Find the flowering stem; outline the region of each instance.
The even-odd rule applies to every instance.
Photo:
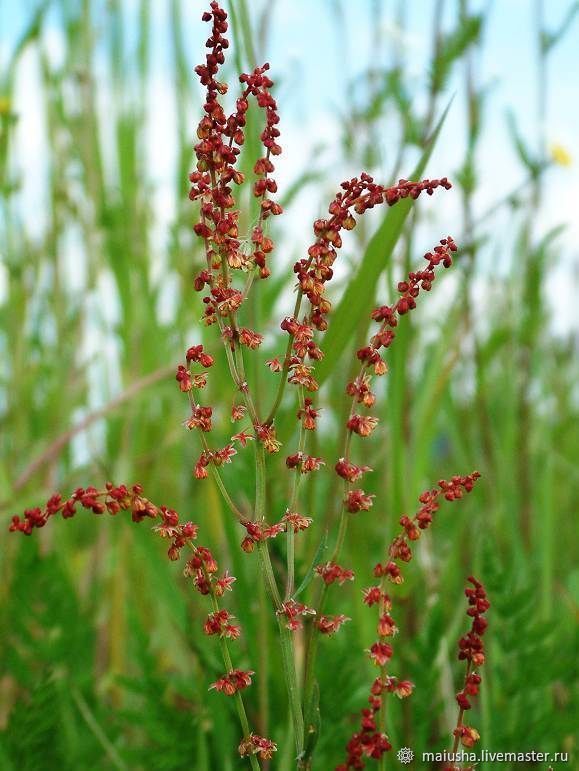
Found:
[[[257,548],[261,572],[275,607],[280,635],[282,658],[284,673],[288,695],[289,705],[293,723],[296,746],[298,757],[303,752],[304,738],[304,725],[295,663],[294,646],[292,634],[283,622],[282,617],[277,611],[281,611],[282,603],[266,542],[258,541]],[[260,521],[264,518],[265,508],[265,451],[259,439],[256,443],[256,497],[255,520]]]
[[[386,734],[386,694],[382,688],[380,707],[378,715],[378,729],[381,734]],[[380,592],[379,617],[381,618],[387,609],[386,604],[386,579],[383,575],[380,582]],[[378,765],[379,771],[385,771],[386,767],[386,753],[383,753],[379,759]],[[386,663],[380,666],[380,677],[381,683],[384,683],[387,676]]]
[[[292,595],[294,590],[295,572],[295,535],[293,526],[288,522],[286,535],[287,543],[287,577],[285,595],[285,599],[289,600]],[[292,488],[289,503],[288,512],[293,512],[296,508],[301,475],[297,468],[292,483]],[[306,430],[304,426],[304,421],[301,419],[298,446],[298,453],[303,453],[305,445]],[[304,408],[304,396],[303,387],[299,387],[299,395],[300,407]]]
[[[251,732],[247,715],[241,693],[238,689],[234,694],[234,698],[244,738],[248,737]],[[228,645],[226,639],[220,635],[219,640],[220,649],[226,670],[229,673],[234,669]],[[203,563],[202,569],[205,580],[209,588],[209,592],[214,613],[218,614],[220,610],[219,602],[210,577]],[[259,771],[260,767],[258,760],[254,754],[249,754],[250,765],[254,771]],[[195,547],[190,540],[188,544],[195,553]]]
[[[226,503],[237,519],[243,522],[246,518],[241,511],[235,504],[231,498],[226,488],[220,473],[215,464],[212,464],[212,472],[216,483]],[[210,449],[203,431],[198,429],[202,445],[206,453],[210,454]],[[194,389],[188,392],[191,408],[194,409],[195,405],[193,399],[193,395]]]
[[[290,334],[284,359],[283,367],[280,378],[280,382],[274,403],[264,424],[268,425],[272,423],[282,400],[286,385],[290,365],[291,353],[294,339],[294,335]],[[293,318],[298,318],[301,306],[303,295],[303,291],[300,286],[298,290],[293,312]],[[310,258],[308,265],[312,262]]]
[[[304,682],[304,714],[307,720],[311,714],[314,685],[314,676],[317,653],[319,631],[316,625],[311,624],[306,654]],[[348,489],[348,481],[344,482],[344,498],[340,511],[338,532],[335,546],[330,561],[337,563],[346,537],[349,519],[345,504],[345,500]],[[323,612],[329,584],[323,583],[316,607],[316,616],[318,619]],[[343,457],[349,461],[350,447],[352,432],[348,427],[344,443]],[[355,397],[353,397],[350,412],[350,418],[355,410]],[[361,375],[364,371],[366,366],[362,365]]]
[[[460,739],[459,731],[457,730],[455,734],[454,739],[452,751],[453,755],[456,755]],[[459,710],[457,722],[456,729],[460,729],[462,725],[465,710],[461,707]],[[465,686],[471,670],[472,662],[469,660],[467,664],[465,676]]]

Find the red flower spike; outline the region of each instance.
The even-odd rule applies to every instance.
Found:
[[[72,518],[76,513],[79,507],[91,512],[96,515],[107,513],[114,516],[121,511],[130,511],[132,521],[139,523],[146,518],[157,518],[160,514],[163,518],[167,509],[160,509],[142,495],[143,489],[141,485],[134,485],[129,489],[124,485],[116,486],[111,483],[107,483],[102,491],[94,487],[77,488],[67,501],[58,493],[51,496],[47,501],[43,508],[37,507],[25,510],[22,517],[15,514],[12,518],[8,529],[12,532],[21,532],[26,535],[31,535],[34,529],[44,527],[49,519],[59,513],[66,519]],[[177,516],[173,511],[170,517]]]
[[[465,588],[465,594],[468,600],[467,616],[472,619],[470,631],[459,640],[458,647],[458,660],[467,660],[467,667],[463,687],[456,695],[456,699],[459,709],[457,725],[453,732],[454,740],[453,752],[457,751],[459,741],[466,748],[472,748],[480,737],[476,729],[463,724],[463,716],[465,711],[471,709],[471,698],[478,694],[482,678],[477,672],[471,671],[475,667],[483,666],[485,659],[484,646],[482,638],[488,624],[482,615],[491,607],[483,584],[471,575],[467,581],[473,586]],[[440,489],[446,491],[453,485],[458,489],[464,486],[464,478],[454,477],[450,483],[439,484]]]

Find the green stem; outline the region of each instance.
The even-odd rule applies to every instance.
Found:
[[[293,593],[295,581],[295,537],[294,528],[288,523],[286,535],[287,549],[287,575],[285,595],[285,599],[289,600]],[[288,512],[293,512],[296,508],[301,475],[298,469],[295,469],[289,503]],[[303,419],[301,421],[298,445],[298,453],[303,453],[305,446],[306,431]],[[303,410],[305,404],[304,399],[303,387],[300,386],[299,393],[299,398],[300,406]]]
[[[272,423],[282,400],[287,381],[287,377],[289,370],[292,348],[294,339],[294,335],[290,335],[286,349],[280,382],[274,403],[265,422],[266,426]],[[299,287],[293,312],[293,318],[297,319],[300,311],[303,295],[303,291]],[[311,257],[308,262],[308,266],[311,261]]]
[[[279,628],[284,675],[286,682],[290,710],[294,729],[296,748],[299,757],[303,752],[304,742],[304,726],[295,661],[293,635],[284,624],[281,612],[282,608],[282,603],[267,545],[263,540],[256,544],[261,571],[275,607]],[[256,498],[255,521],[260,521],[264,518],[265,506],[265,451],[259,439],[256,443]]]
[[[226,488],[218,468],[213,464],[211,464],[212,472],[215,481],[226,503],[234,515],[242,522],[246,520],[247,518],[239,508],[235,505]],[[202,430],[198,429],[199,434],[203,448],[210,455],[210,449],[206,438]],[[193,410],[195,406],[193,396],[198,399],[198,395],[193,389],[188,392],[189,400],[192,410]]]
[[[306,652],[304,677],[303,714],[308,725],[313,717],[312,713],[313,705],[315,670],[315,666],[317,655],[319,632],[317,625],[311,623]],[[338,535],[330,561],[337,563],[346,537],[349,519],[345,504],[345,500],[350,484],[345,480],[344,487],[344,494],[339,519]],[[320,590],[318,601],[315,606],[316,618],[320,618],[323,612],[328,590],[328,585],[324,583]],[[343,457],[347,460],[349,459],[352,431],[348,428],[344,443]],[[307,769],[311,768],[311,759],[307,754],[303,760],[302,768]],[[351,401],[350,417],[354,414],[355,406],[355,397]],[[360,371],[360,377],[364,373],[366,366],[364,363]]]
[[[383,691],[380,696],[381,701],[378,718],[378,729],[381,734],[386,734],[386,693]],[[381,597],[379,607],[379,619],[386,611],[385,593],[386,589],[386,579],[382,576],[380,583]],[[386,771],[386,757],[387,753],[383,753],[380,757],[378,765],[379,771]],[[383,684],[387,675],[386,665],[380,666],[380,679]]]
[[[243,733],[243,738],[248,737],[251,732],[242,696],[240,692],[236,691],[234,698]],[[233,665],[226,639],[220,636],[219,640],[222,656],[227,672],[233,671]],[[258,760],[253,753],[248,756],[252,769],[259,771],[260,767]],[[212,605],[215,612],[220,612],[219,604],[212,590],[211,595]]]
[[[240,692],[236,691],[234,698],[244,738],[248,737],[251,732],[242,696]],[[219,641],[222,656],[227,674],[234,669],[228,645],[226,639],[220,636]],[[209,591],[212,607],[216,614],[220,611],[219,601],[215,593],[211,577],[207,572],[204,566],[202,568],[205,579],[209,587]],[[260,765],[255,755],[251,754],[248,757],[253,771],[260,771]],[[189,547],[195,552],[196,548],[192,542],[188,541]]]

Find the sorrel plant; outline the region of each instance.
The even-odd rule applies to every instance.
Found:
[[[344,614],[327,612],[333,586],[355,580],[353,571],[339,562],[351,518],[372,508],[375,498],[361,487],[362,478],[373,470],[363,463],[356,441],[371,436],[379,420],[370,412],[376,401],[372,380],[388,373],[385,352],[393,344],[400,319],[414,309],[421,293],[430,291],[439,270],[450,268],[456,245],[449,235],[424,255],[425,263],[397,284],[395,302],[375,307],[370,316],[377,326],[367,343],[357,351],[359,374],[344,386],[350,403],[341,457],[331,460],[340,483],[338,515],[329,559],[313,565],[309,577],[319,578],[314,598],[309,606],[300,600],[296,591],[295,538],[305,538],[313,519],[304,512],[304,487],[328,460],[307,451],[321,417],[315,366],[323,355],[318,339],[331,322],[331,303],[326,294],[343,236],[368,209],[452,187],[446,177],[382,186],[366,173],[342,183],[324,218],[313,222],[314,241],[294,267],[297,294],[292,312],[281,321],[286,350],[265,363],[279,383],[272,404],[258,404],[246,366],[246,357],[256,356],[264,335],[241,324],[240,309],[251,303],[256,282],[268,279],[274,244],[268,229],[269,219],[283,213],[276,199],[275,159],[281,152],[278,114],[267,63],[240,77],[241,89],[230,116],[222,103],[229,87],[217,79],[227,48],[227,13],[214,1],[202,19],[211,24],[206,61],[195,68],[206,95],[197,133],[196,168],[190,175],[190,198],[200,213],[193,230],[203,243],[206,264],[193,280],[196,291],[203,292],[203,324],[217,327],[215,349],[210,354],[201,343],[190,346],[175,375],[180,390],[189,399],[190,415],[184,425],[199,435],[200,453],[192,471],[201,484],[211,474],[242,534],[241,549],[256,558],[277,622],[298,769],[311,769],[318,733],[316,672],[319,637],[335,635],[349,619]],[[129,486],[108,483],[103,487],[77,488],[68,499],[56,493],[43,506],[13,517],[9,529],[29,535],[56,514],[71,519],[80,507],[97,515],[130,511],[134,522],[157,519],[154,532],[169,542],[168,559],[184,561],[184,573],[210,604],[202,632],[217,637],[225,671],[209,688],[235,700],[241,731],[238,751],[256,769],[273,757],[278,745],[253,730],[242,694],[260,673],[236,667],[234,645],[243,630],[224,605],[225,594],[232,589],[236,578],[220,568],[210,548],[198,544],[198,527],[169,508],[149,501],[140,483]],[[383,768],[390,744],[386,715],[386,694],[410,697],[414,684],[387,673],[393,650],[390,640],[398,631],[387,586],[403,583],[403,567],[413,559],[412,545],[431,524],[442,500],[454,501],[471,491],[480,475],[476,472],[443,480],[421,494],[415,515],[400,517],[400,531],[372,572],[377,583],[363,589],[363,603],[377,610],[376,640],[370,640],[367,653],[379,672],[370,687],[369,706],[362,710],[360,728],[346,744],[346,761],[337,769],[360,769],[372,758]],[[479,733],[463,721],[481,681],[477,669],[484,661],[482,641],[489,604],[482,583],[469,577],[472,588],[466,590],[473,627],[459,643],[459,658],[467,661],[464,683],[456,698],[459,710],[453,748],[474,746]],[[226,359],[232,383],[220,385],[220,411],[227,411],[240,428],[223,447],[211,443],[215,408],[201,402],[219,348]],[[246,180],[237,167],[251,99],[263,111],[262,154],[253,164],[254,180]],[[251,504],[237,500],[235,488],[227,487],[220,467],[233,462],[238,452],[252,452],[255,460],[255,495]],[[298,442],[282,463],[277,459],[282,446],[276,434],[276,420],[281,404],[292,399],[298,424]],[[268,481],[282,464],[292,477],[286,511],[274,513],[267,509]],[[240,234],[239,190],[250,183],[260,211],[248,234]],[[273,567],[269,541],[285,536],[286,565]],[[295,639],[305,633],[305,657],[299,657]]]

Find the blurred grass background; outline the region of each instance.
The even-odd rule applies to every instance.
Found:
[[[563,146],[550,146],[549,101],[569,74],[553,66],[559,47],[577,39],[576,4],[519,3],[529,37],[531,97],[522,116],[512,109],[505,118],[480,62],[494,52],[486,34],[507,13],[504,4],[432,0],[425,20],[417,2],[363,2],[355,12],[341,0],[319,0],[314,9],[326,20],[313,54],[322,62],[302,90],[324,95],[330,58],[357,46],[365,29],[364,57],[342,58],[326,119],[314,137],[295,130],[302,84],[279,66],[286,0],[256,4],[233,0],[229,6],[234,44],[226,79],[266,58],[273,62],[282,116],[287,103],[295,125],[283,143],[290,161],[282,169],[282,202],[289,213],[276,224],[277,254],[273,277],[259,286],[246,323],[267,333],[265,347],[250,365],[251,380],[268,403],[275,383],[262,362],[283,349],[273,336],[291,304],[292,265],[342,178],[363,168],[384,181],[410,175],[451,95],[452,103],[425,172],[452,178],[455,188],[415,205],[406,219],[385,225],[378,211],[357,227],[345,244],[334,288],[336,304],[348,285],[350,328],[334,347],[321,398],[325,413],[316,451],[328,461],[301,509],[316,519],[315,531],[298,543],[300,579],[335,512],[333,465],[340,452],[344,386],[357,342],[367,338],[368,312],[448,229],[462,247],[456,264],[399,332],[381,402],[382,429],[364,447],[378,504],[352,525],[344,563],[356,570],[356,584],[332,595],[333,609],[354,619],[334,640],[323,640],[319,673],[323,724],[315,768],[330,769],[340,761],[373,674],[363,651],[373,640],[374,617],[359,599],[402,513],[411,513],[418,494],[438,478],[479,468],[484,479],[473,495],[442,512],[398,596],[395,671],[417,684],[414,697],[390,708],[392,743],[419,751],[448,747],[459,673],[454,646],[464,627],[463,583],[471,571],[486,583],[491,600],[488,661],[481,700],[472,718],[488,750],[574,751],[577,739],[577,569],[578,423],[576,307],[564,301],[576,288],[577,250],[564,217],[552,222],[553,194],[565,198],[561,167],[572,161]],[[240,537],[211,482],[196,484],[191,475],[198,442],[180,426],[187,412],[172,373],[187,346],[201,338],[217,352],[214,330],[200,329],[201,304],[191,281],[203,258],[190,230],[195,214],[186,194],[201,96],[191,69],[203,56],[200,8],[175,0],[163,4],[164,24],[157,23],[159,6],[148,1],[49,0],[23,5],[3,47],[0,87],[0,422],[0,499],[4,518],[81,484],[142,481],[150,498],[200,522],[202,537],[239,579],[229,604],[245,627],[236,663],[258,669],[257,686],[246,693],[254,724],[281,744],[272,768],[292,768],[289,728],[274,622],[264,623],[267,604],[255,577],[255,560],[237,549]],[[72,523],[55,522],[31,540],[0,534],[0,769],[232,769],[244,766],[235,753],[238,731],[233,705],[206,688],[222,669],[215,644],[200,633],[206,609],[148,531],[123,521],[78,516]],[[221,359],[210,384],[210,403],[224,405],[216,430],[229,437],[228,407],[233,397]],[[252,499],[252,459],[250,450],[226,470],[226,481],[241,499]],[[271,459],[270,509],[277,520],[286,506],[288,482],[281,457]],[[488,167],[488,125],[511,149],[510,164]],[[289,453],[295,446],[295,405],[289,396],[277,430]],[[241,165],[253,165],[259,117],[252,114]],[[173,117],[161,138],[151,127],[169,103]],[[43,164],[31,175],[29,149],[42,147]],[[19,112],[22,96],[35,103],[33,124]],[[148,166],[151,153],[165,165],[162,180]],[[416,76],[416,27],[420,27],[420,76]],[[283,544],[274,542],[274,560],[282,566]],[[370,265],[379,278],[370,286],[363,279]],[[4,3],[5,22],[15,9]]]

